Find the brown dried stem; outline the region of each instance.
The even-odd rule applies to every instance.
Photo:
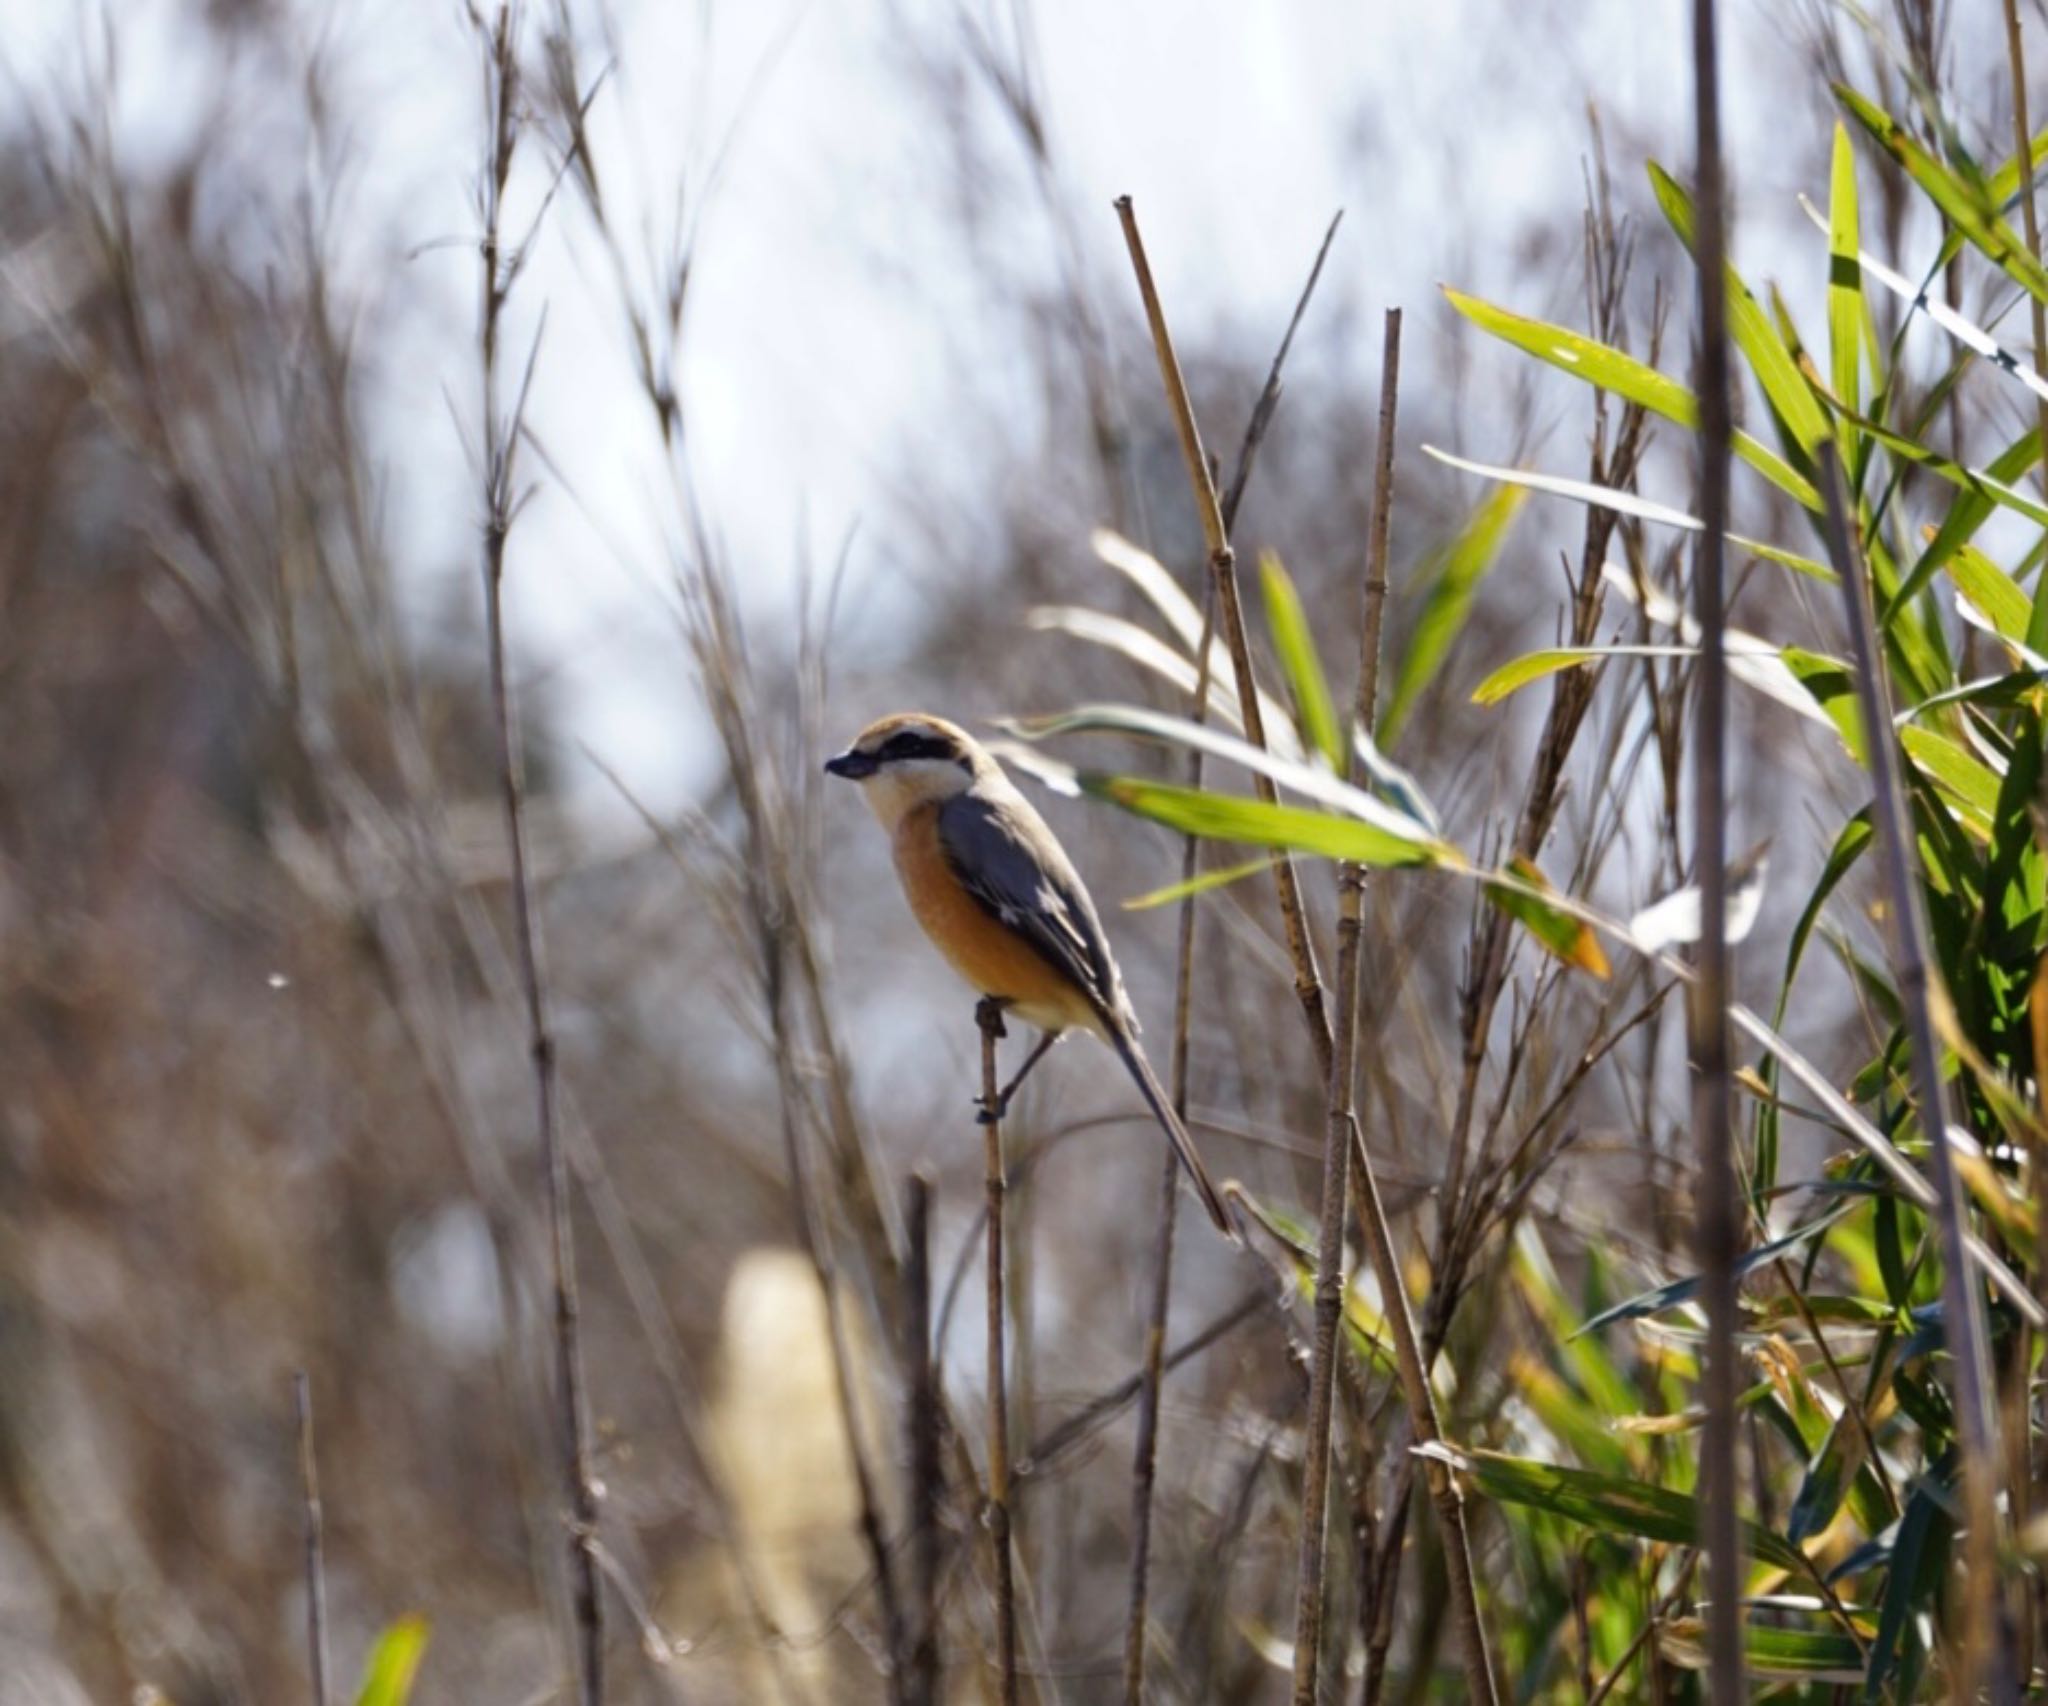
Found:
[[[906,1204],[905,1332],[909,1365],[909,1444],[913,1607],[902,1696],[909,1706],[935,1706],[940,1698],[938,1652],[939,1505],[943,1489],[936,1373],[932,1358],[930,1236],[931,1178],[920,1171],[909,1180]]]
[[[1018,1699],[1017,1614],[1011,1541],[1010,1482],[1005,1354],[1004,1205],[1006,1190],[999,1107],[998,1043],[1005,1033],[1000,1002],[985,997],[977,1006],[977,1020],[982,1034],[982,1133],[984,1141],[986,1214],[987,1483],[986,1523],[992,1548],[1000,1694],[1003,1706],[1015,1706]]]

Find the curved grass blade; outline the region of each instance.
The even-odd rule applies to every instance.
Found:
[[[1702,531],[1703,524],[1687,512],[1620,490],[1570,478],[1523,471],[1472,461],[1424,444],[1424,453],[1444,464],[1510,486],[1557,496],[1648,522],[1691,532]],[[1727,536],[1730,544],[1808,576],[1833,582],[1833,571],[1815,559],[1730,532]]]
[[[1645,1482],[1478,1449],[1462,1449],[1446,1445],[1425,1449],[1449,1463],[1475,1490],[1496,1501],[1533,1508],[1608,1533],[1685,1546],[1696,1543],[1700,1521],[1697,1498]],[[1753,1557],[1787,1571],[1805,1572],[1804,1556],[1791,1543],[1755,1522],[1744,1522],[1741,1533],[1744,1549]]]
[[[1496,669],[1473,690],[1471,703],[1488,706],[1500,702],[1522,688],[1571,668],[1615,657],[1652,658],[1690,658],[1698,655],[1696,647],[1681,645],[1612,645],[1542,649],[1519,657]]]
[[[1464,625],[1480,582],[1492,565],[1523,499],[1523,493],[1505,486],[1484,498],[1463,530],[1428,566],[1425,602],[1400,667],[1391,700],[1379,724],[1378,738],[1382,747],[1391,748],[1421,692],[1436,673]]]
[[[1419,841],[1350,817],[1282,804],[1269,805],[1253,797],[1229,795],[1141,778],[1082,772],[1079,778],[1083,790],[1183,833],[1316,855],[1381,868],[1441,863],[1438,844]]]
[[[1322,756],[1335,773],[1344,763],[1343,737],[1335,703],[1297,590],[1276,553],[1268,551],[1261,555],[1260,570],[1268,621],[1277,655],[1294,696],[1300,723],[1310,747]]]
[[[1609,391],[1687,429],[1697,431],[1699,422],[1697,398],[1686,386],[1629,355],[1557,325],[1520,315],[1448,287],[1441,287],[1453,308],[1491,335],[1597,387]],[[1730,445],[1736,455],[1805,508],[1818,511],[1822,502],[1812,482],[1747,432],[1736,430]]]
[[[1275,862],[1275,856],[1267,855],[1232,866],[1208,870],[1186,881],[1179,881],[1126,899],[1121,904],[1123,911],[1137,911],[1151,909],[1232,884],[1270,869]]]

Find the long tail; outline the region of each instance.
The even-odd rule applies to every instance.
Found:
[[[1139,1045],[1121,1025],[1111,1026],[1111,1041],[1173,1145],[1177,1155],[1215,1225],[1235,1241],[1237,1236],[1219,1193],[1168,1096],[1156,1078]]]

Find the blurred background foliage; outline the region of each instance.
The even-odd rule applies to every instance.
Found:
[[[301,1520],[291,1375],[308,1372],[317,1412],[337,1676],[430,1619],[419,1701],[554,1698],[567,1652],[544,1239],[498,799],[474,533],[477,359],[463,302],[415,242],[351,223],[351,103],[383,42],[352,57],[283,0],[153,7],[69,19],[77,77],[19,81],[0,136],[0,1702],[165,1698],[178,1706],[304,1698]],[[1078,611],[1163,631],[1156,601],[1106,559],[1147,554],[1199,602],[1201,544],[1107,202],[1124,185],[1077,178],[1027,8],[878,7],[886,50],[858,70],[924,138],[925,224],[875,236],[874,277],[950,302],[945,409],[876,421],[852,535],[819,548],[759,491],[695,461],[727,404],[691,393],[698,259],[744,220],[715,203],[734,124],[671,155],[606,117],[614,98],[662,111],[705,90],[635,61],[616,18],[580,4],[529,8],[521,38],[515,230],[536,232],[511,366],[537,348],[524,471],[540,493],[510,553],[515,663],[547,977],[563,1072],[617,1701],[884,1699],[882,1628],[846,1421],[874,1477],[885,1530],[904,1522],[902,1189],[914,1167],[936,1182],[937,1346],[952,1414],[978,1408],[976,1034],[895,896],[881,840],[817,766],[872,714],[916,704],[972,719],[1122,700],[1177,714],[1185,692],[1133,666],[1132,646],[1091,644]],[[1649,385],[1584,385],[1595,345],[1685,379],[1692,359],[1680,77],[1657,103],[1610,101],[1597,72],[1543,50],[1635,9],[1488,19],[1466,47],[1501,114],[1572,131],[1583,171],[1534,186],[1475,173],[1475,108],[1409,131],[1355,106],[1314,115],[1338,135],[1346,214],[1259,456],[1235,535],[1248,565],[1270,547],[1291,577],[1337,699],[1348,703],[1375,438],[1377,306],[1410,289],[1386,681],[1402,697],[1389,749],[1474,859],[1529,856],[1556,887],[1624,919],[1690,880],[1683,774],[1692,660],[1651,599],[1685,595],[1687,540],[1645,510],[1537,494],[1515,509],[1424,444],[1682,509],[1693,503],[1695,444]],[[1464,1462],[1489,1632],[1520,1699],[1692,1699],[1697,1618],[1687,1543],[1698,1329],[1682,1292],[1615,1308],[1690,1271],[1683,1017],[1655,964],[1615,953],[1605,978],[1552,956],[1470,885],[1437,872],[1373,878],[1367,896],[1361,1111]],[[2029,274],[1943,232],[2011,202],[2009,81],[1997,20],[1922,2],[1756,7],[1734,72],[1742,269],[1766,361],[1740,422],[1792,481],[1737,472],[1735,528],[1809,558],[1825,556],[1801,496],[1818,433],[1839,435],[1878,556],[1901,707],[1954,695],[1919,722],[1913,761],[1938,960],[1955,1000],[1982,1228],[2038,1284],[2030,1172],[2039,792],[2040,516],[1950,474],[1930,454],[2026,493],[2034,399],[1860,276],[1851,305],[1794,193],[1840,215],[1846,157],[1863,247],[2023,353]],[[1776,1069],[1746,1049],[1743,1153],[1761,1247],[1745,1288],[1759,1661],[1788,1699],[1935,1697],[1954,1475],[1925,1222]],[[1011,1281],[1018,1529],[1028,1658],[1042,1699],[1117,1699],[1157,1148],[1115,1073],[1082,1043],[1063,1049],[1018,1104]],[[1269,1232],[1244,1256],[1182,1228],[1150,1594],[1152,1692],[1202,1702],[1285,1698],[1306,1332],[1298,1259]],[[1731,847],[1770,842],[1739,992],[1910,1153],[1897,998],[1853,829],[1865,802],[1837,598],[1813,578],[1740,554],[1734,621],[1765,638],[1737,703]],[[1262,878],[1202,896],[1190,1041],[1199,1137],[1274,1225],[1313,1238],[1323,1091]],[[1357,1286],[1341,1404],[1329,1643],[1348,1698],[1451,1698],[1438,1545]],[[1044,795],[1112,930],[1158,1060],[1170,1043],[1171,911],[1115,904],[1172,883],[1180,841],[1163,829]],[[1284,327],[1229,305],[1177,321],[1198,412],[1227,469]],[[2017,1627],[2035,1628],[2032,1341],[1996,1315]],[[957,1472],[944,1495],[946,1698],[973,1698],[987,1650],[985,1540]],[[603,402],[640,442],[646,526],[575,455],[583,400],[550,388],[583,364],[629,379]],[[111,113],[145,49],[158,79],[215,80],[216,118],[154,155],[118,144]],[[623,775],[564,683],[615,668],[653,679]],[[622,571],[645,592],[634,634],[588,664],[562,591]],[[1268,270],[1291,300],[1330,212],[1278,185]],[[1179,777],[1156,742],[1074,735],[1049,750],[1099,770]],[[448,17],[466,186],[485,145],[475,43]],[[1536,646],[1665,648],[1561,672],[1496,676]],[[1569,327],[1575,379],[1530,360],[1505,314]],[[1285,698],[1282,655],[1246,575],[1267,684]],[[857,205],[868,187],[819,158],[817,182]],[[1305,866],[1311,915],[1327,933],[1334,885]],[[1187,267],[1161,265],[1174,301],[1202,301]]]

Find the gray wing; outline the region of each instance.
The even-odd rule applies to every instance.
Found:
[[[936,824],[939,843],[951,869],[967,891],[998,920],[1023,934],[1040,953],[1087,991],[1106,1017],[1136,1030],[1135,1023],[1093,902],[1052,832],[1022,796],[989,798],[976,789],[950,798],[938,809]]]

